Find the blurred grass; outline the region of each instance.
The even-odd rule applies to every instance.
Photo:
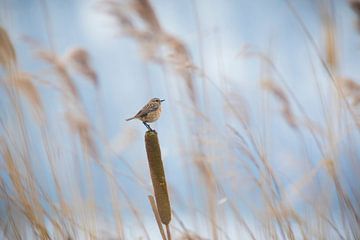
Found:
[[[338,33],[332,5],[321,2],[319,16],[325,36],[321,44],[317,45],[302,19],[291,1],[287,1],[289,10],[298,22],[317,58],[308,60],[315,71],[326,71],[328,79],[327,88],[322,88],[314,72],[314,81],[317,88],[324,121],[316,122],[305,110],[304,104],[299,100],[296,89],[292,89],[282,75],[281,70],[266,53],[245,50],[246,59],[253,58],[261,62],[263,69],[260,81],[264,96],[263,109],[267,118],[255,120],[263,124],[263,130],[255,127],[251,105],[247,104],[240,92],[235,94],[223,86],[218,86],[203,68],[192,61],[190,50],[180,38],[164,30],[150,2],[146,0],[135,0],[127,2],[104,1],[101,5],[116,21],[123,34],[129,37],[138,45],[145,60],[153,63],[176,79],[179,88],[184,92],[181,110],[174,113],[174,119],[184,119],[186,141],[179,141],[178,149],[185,149],[181,157],[187,163],[178,171],[184,177],[181,188],[189,189],[185,197],[178,193],[179,183],[170,183],[169,187],[172,198],[174,220],[171,227],[175,239],[360,239],[359,145],[360,83],[341,75],[339,52],[337,44]],[[44,61],[52,73],[40,77],[34,73],[28,73],[19,68],[16,50],[5,29],[0,28],[1,104],[6,107],[1,110],[0,127],[1,172],[0,177],[2,217],[0,223],[2,237],[8,239],[135,239],[129,228],[136,229],[137,238],[154,239],[161,237],[151,236],[140,202],[125,190],[125,183],[119,181],[119,174],[114,168],[111,156],[103,153],[109,141],[88,114],[77,84],[79,74],[95,88],[99,89],[99,79],[91,63],[90,54],[84,48],[74,48],[60,56],[51,50],[35,48],[34,61]],[[283,130],[294,134],[305,154],[298,156],[295,152],[286,158],[288,164],[293,164],[299,177],[296,182],[289,182],[275,166],[270,143],[277,135],[271,135],[270,122],[279,117],[290,127]],[[99,203],[96,196],[96,172],[93,168],[100,168],[106,179],[104,189],[106,202]],[[131,191],[150,192],[143,184],[143,180],[133,165],[129,164],[129,176],[138,185]],[[215,89],[223,106],[202,107],[212,96],[207,96],[210,87]],[[101,205],[111,206],[111,223],[103,230]],[[60,97],[56,106],[49,106],[40,87]],[[64,108],[64,115],[55,122],[49,118],[49,107]],[[214,111],[223,115],[224,125],[217,124],[210,118]],[[279,105],[280,111],[272,112],[272,105]],[[315,61],[322,62],[321,69],[316,69]],[[309,151],[319,152],[320,159]],[[127,165],[131,160],[124,160],[121,152],[120,157]],[[43,80],[55,77],[57,82]],[[135,219],[134,223],[129,224],[129,219]],[[182,211],[191,212],[187,216]],[[203,226],[208,230],[200,231]],[[129,137],[124,133],[125,140]]]

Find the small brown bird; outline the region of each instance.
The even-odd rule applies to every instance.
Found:
[[[149,125],[148,123],[156,121],[160,116],[161,110],[161,102],[165,101],[158,98],[152,98],[135,116],[125,120],[128,121],[133,119],[137,119],[141,120],[148,130],[153,131]]]

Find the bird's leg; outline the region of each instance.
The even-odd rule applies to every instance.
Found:
[[[154,130],[145,122],[142,123],[147,127],[148,130],[153,132]]]

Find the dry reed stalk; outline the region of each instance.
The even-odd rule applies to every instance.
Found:
[[[152,210],[154,214],[159,230],[163,240],[167,240],[166,239],[165,233],[163,227],[161,223],[161,221],[158,210],[156,206],[156,204],[153,196],[151,195],[149,195],[148,198],[152,208]]]
[[[6,237],[9,235],[13,237],[13,235],[15,239],[22,239],[21,234],[19,228],[15,222],[14,217],[13,208],[12,204],[7,203],[6,209],[6,213],[8,217],[8,226],[4,229],[3,230],[3,236]],[[6,189],[1,189],[5,194],[9,194],[6,191]],[[11,199],[7,196],[3,199],[5,199],[9,202],[11,202],[7,200]],[[11,233],[9,234],[8,235],[8,230]],[[3,185],[2,187],[4,187]]]
[[[242,54],[244,54],[250,56],[258,57],[261,60],[268,64],[271,68],[276,74],[277,76],[281,81],[285,89],[284,89],[294,102],[296,106],[302,114],[304,116],[305,120],[309,122],[313,122],[310,117],[306,112],[305,109],[300,102],[296,96],[295,92],[289,87],[285,80],[285,79],[277,67],[272,60],[272,59],[265,55],[260,52],[249,51],[249,49],[245,48]],[[324,151],[322,148],[322,145],[320,140],[313,128],[308,128],[312,136],[315,141],[318,148],[321,152],[323,156],[325,156]],[[284,111],[285,115],[287,115],[292,111]],[[297,126],[296,125],[298,131],[299,126],[298,120],[297,122],[296,120]],[[351,114],[353,118],[354,116],[353,112],[352,111]],[[253,138],[251,135],[249,139]],[[286,96],[285,92],[283,91],[285,96]],[[301,135],[299,131],[298,132],[299,134],[300,135]],[[332,76],[330,72],[329,74]]]
[[[51,175],[53,179],[55,185],[56,193],[60,203],[61,215],[64,215],[61,217],[70,217],[70,214],[68,208],[61,185],[59,179],[57,175],[57,169],[55,163],[59,160],[55,153],[55,148],[53,144],[50,144],[55,140],[50,137],[47,123],[46,126],[41,128],[42,142],[44,146],[48,162],[49,162]],[[63,226],[64,230],[58,225],[66,225],[63,223],[59,223],[54,220],[52,222],[55,227],[58,231],[60,236],[65,236],[64,232],[68,232],[65,226]],[[58,215],[59,211],[55,206],[51,199],[45,194],[44,194],[49,205],[52,206],[53,209]],[[47,217],[51,220],[53,218]],[[60,222],[62,220],[57,220]],[[56,234],[56,232],[53,233]]]
[[[95,212],[96,208],[94,184],[93,183],[93,175],[91,167],[91,163],[89,160],[99,161],[97,149],[92,134],[92,127],[85,111],[85,107],[80,97],[79,92],[72,77],[69,72],[65,63],[64,64],[64,59],[60,59],[57,55],[51,52],[42,50],[43,51],[38,51],[38,56],[53,67],[55,73],[61,81],[59,82],[62,84],[63,90],[61,91],[64,104],[67,108],[65,114],[65,118],[72,133],[76,133],[80,142],[81,149],[84,154],[85,166],[84,164],[86,182],[88,201],[87,200],[88,214],[92,217],[88,218],[87,217],[85,222],[88,236],[96,236],[96,230],[95,220],[96,216]],[[70,55],[73,61],[82,71],[85,70],[89,73],[94,70],[89,70],[89,62],[87,58],[80,55],[84,53],[80,51],[76,54]],[[93,74],[89,75],[94,83],[96,82]]]
[[[338,85],[337,77],[322,56],[314,38],[305,24],[303,20],[300,16],[298,12],[291,2],[290,0],[285,0],[289,8],[289,9],[297,20],[306,36],[310,42],[311,45],[320,61],[328,76],[334,86],[336,92],[341,99],[341,100],[345,100],[343,102],[351,117],[354,122],[357,126],[359,131],[360,127],[360,122],[357,117],[355,113],[351,107],[345,99],[345,95],[342,88]]]
[[[354,224],[354,226],[360,226],[360,215],[357,211],[355,206],[354,208],[354,204],[349,196],[349,195],[344,189],[340,180],[338,170],[339,172],[338,162],[332,159],[325,160],[325,164],[327,171],[333,182],[338,196],[340,207],[343,215],[348,214],[350,218],[346,220],[349,222],[345,222],[345,219],[342,220],[345,227],[348,224]],[[354,231],[360,236],[360,232],[356,231],[360,231],[360,230],[355,227]]]
[[[175,220],[177,220],[180,225],[181,230],[182,228],[183,233],[183,237],[180,239],[186,239],[190,240],[193,239],[191,235],[192,235],[187,228],[183,222],[176,213],[175,211],[172,211],[173,217],[174,215]]]
[[[114,179],[112,178],[107,174],[106,174],[109,187],[111,195],[111,202],[113,210],[113,216],[115,220],[117,236],[120,239],[125,239],[124,232],[123,224],[123,220],[121,214],[121,210],[119,206],[121,203],[118,196],[118,192],[116,188],[116,183],[114,183]]]
[[[1,149],[2,155],[4,158],[6,165],[7,174],[8,173],[20,203],[20,208],[23,212],[34,229],[35,234],[42,239],[51,239],[44,224],[41,216],[43,211],[40,208],[38,200],[35,192],[27,193],[26,187],[22,181],[23,177],[19,170],[15,160],[8,146],[5,146],[5,148]],[[40,210],[40,212],[36,211]]]
[[[146,239],[151,240],[150,236],[147,230],[146,229],[145,225],[141,218],[141,216],[138,210],[134,205],[132,200],[131,200],[126,192],[126,190],[125,192],[119,184],[118,187],[121,193],[122,193],[126,200],[129,206],[137,221],[140,226],[144,232]]]
[[[157,135],[157,133],[152,131],[147,131],[145,134],[145,143],[148,160],[151,176],[156,202],[157,208],[159,212],[160,218],[162,223],[166,225],[170,224],[171,218],[171,208],[167,188],[166,181],[161,155],[160,147]]]
[[[217,196],[216,193],[216,182],[213,171],[212,172],[211,166],[206,160],[204,154],[200,154],[197,158],[195,163],[200,172],[207,190],[207,194],[208,208],[211,227],[212,237],[214,240],[218,239],[217,222],[216,201]]]
[[[16,52],[5,30],[0,27],[0,63],[4,66],[10,80],[9,82],[8,95],[11,103],[14,110],[16,123],[18,126],[16,134],[17,142],[14,148],[8,141],[5,153],[3,151],[4,158],[7,163],[7,170],[21,204],[24,210],[24,214],[33,228],[36,235],[43,239],[50,239],[44,221],[44,210],[40,202],[38,194],[38,188],[31,163],[30,142],[25,124],[25,118],[19,97],[21,92],[28,97],[29,101],[40,109],[41,101],[36,89],[32,84],[31,80],[26,76],[19,73],[16,64]],[[7,128],[3,126],[8,135],[9,141],[12,137]],[[13,153],[15,150],[21,152],[17,154]],[[27,193],[26,189],[30,187],[30,191]]]
[[[112,169],[109,169],[109,167],[101,162],[97,162],[97,163],[101,169],[103,169],[107,176],[110,181],[111,179],[111,184],[113,184],[117,187],[119,191],[124,197],[131,211],[135,217],[136,220],[143,231],[146,237],[146,239],[150,240],[150,237],[148,232],[141,218],[141,216],[138,210],[131,199],[127,193],[117,181],[117,177],[114,174]],[[121,229],[120,229],[122,233],[120,235],[124,234],[123,233],[122,226]]]
[[[247,125],[251,124],[250,123],[251,117],[250,119],[249,105],[245,99],[238,93],[242,92],[240,90],[233,87],[231,91],[229,91],[226,95],[228,96],[229,102],[232,106],[236,106],[236,108],[231,109],[229,106],[225,105],[225,110],[229,112],[231,114],[236,118]],[[235,111],[237,112],[232,112]]]
[[[106,165],[99,162],[97,162],[101,168],[102,168],[105,173],[109,187],[111,204],[112,204],[112,210],[113,208],[112,214],[114,218],[116,227],[117,237],[117,238],[121,239],[125,239],[124,232],[123,224],[123,220],[121,214],[121,210],[119,206],[121,204],[120,199],[118,195],[118,192],[116,178],[114,175],[113,170],[113,166],[109,165]]]

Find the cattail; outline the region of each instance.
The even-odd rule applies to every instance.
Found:
[[[145,142],[148,160],[151,175],[154,191],[157,208],[160,216],[161,222],[166,225],[170,224],[171,216],[171,209],[168,192],[167,193],[167,188],[163,165],[161,157],[160,145],[158,140],[157,133],[152,131],[147,131],[145,135]]]

